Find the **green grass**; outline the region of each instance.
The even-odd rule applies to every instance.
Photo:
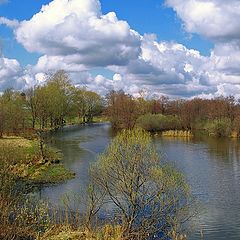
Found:
[[[62,154],[56,149],[50,148],[45,145],[45,153],[47,161],[44,162],[41,156],[39,149],[38,141],[34,140],[29,140],[19,137],[6,137],[0,140],[0,166],[7,166],[10,173],[19,178],[31,183],[55,183],[64,181],[70,179],[74,177],[74,173],[71,171],[66,169],[62,163],[61,164]]]
[[[28,170],[28,174],[27,179],[35,183],[57,183],[68,180],[68,179],[72,179],[75,175],[72,171],[66,169],[63,164],[46,164],[44,165],[39,167],[37,166],[31,166]]]

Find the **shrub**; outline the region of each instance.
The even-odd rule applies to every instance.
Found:
[[[226,118],[222,119],[217,119],[211,122],[209,122],[205,125],[205,129],[208,133],[209,135],[221,137],[226,137],[230,135],[231,133],[231,123],[230,119]]]
[[[175,116],[171,115],[166,116],[161,114],[147,114],[138,118],[137,123],[138,126],[148,131],[157,131],[176,130],[181,129],[181,124],[179,118]]]
[[[104,203],[111,204],[110,214],[123,229],[123,239],[159,239],[170,234],[170,232],[174,230],[178,231],[177,226],[188,214],[186,210],[189,194],[189,189],[183,177],[183,175],[171,167],[160,163],[160,159],[152,143],[150,135],[143,130],[138,129],[131,130],[125,130],[115,138],[106,151],[92,167],[90,172],[92,177],[93,185],[102,198],[100,205]]]
[[[240,116],[238,116],[234,119],[233,124],[233,128],[237,136],[239,136],[240,134]]]

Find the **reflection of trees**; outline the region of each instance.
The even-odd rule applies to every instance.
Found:
[[[239,141],[237,140],[226,138],[220,138],[206,137],[204,142],[207,143],[208,147],[208,151],[211,157],[219,161],[226,162],[240,161],[240,148]]]
[[[225,162],[239,162],[240,160],[240,142],[238,139],[224,138],[210,137],[206,135],[198,133],[194,133],[194,137],[192,138],[187,138],[181,137],[183,138],[166,137],[162,138],[161,136],[154,135],[154,142],[162,141],[167,142],[165,141],[170,142],[175,141],[190,144],[202,144],[206,145],[206,149],[210,156],[210,158],[218,161]]]

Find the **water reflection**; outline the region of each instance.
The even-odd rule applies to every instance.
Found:
[[[239,140],[211,138],[203,135],[199,135],[192,138],[162,138],[158,136],[153,137],[157,150],[162,154],[162,161],[169,162],[184,173],[192,188],[193,194],[201,200],[204,210],[196,217],[191,221],[192,231],[190,235],[191,240],[200,239],[200,231],[202,230],[204,235],[204,239],[211,239],[215,240],[228,239],[236,240],[240,239],[240,144]],[[81,190],[87,186],[89,180],[88,175],[88,171],[90,164],[96,161],[97,156],[105,150],[111,139],[113,134],[108,124],[99,124],[90,126],[68,128],[54,134],[54,138],[53,145],[62,150],[64,157],[64,164],[69,168],[76,172],[76,178],[60,185],[48,187],[42,190],[42,196],[48,198],[54,203],[59,203],[64,194],[81,195]]]
[[[240,211],[240,180],[239,176],[240,172],[240,154],[239,156],[240,147],[239,140],[211,138],[204,136],[198,136],[190,140],[165,138],[163,139],[159,138],[155,140],[157,147],[163,151],[168,161],[172,162],[175,166],[183,172],[190,183],[194,194],[200,198],[204,206],[204,209],[198,217],[193,220],[192,224],[195,232],[191,234],[190,239],[200,239],[200,231],[202,230],[205,237],[204,239],[240,239],[240,221],[239,217]]]

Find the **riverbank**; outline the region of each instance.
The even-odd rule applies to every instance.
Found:
[[[207,119],[207,118],[203,120],[197,119],[191,123],[190,119],[185,119],[180,116],[173,115],[153,114],[149,113],[139,117],[136,121],[136,126],[140,127],[148,131],[153,133],[160,134],[163,136],[174,137],[189,137],[193,136],[194,132],[201,132],[207,135],[212,136],[219,137],[223,137],[240,138],[240,129],[238,124],[229,118],[221,118]]]
[[[17,178],[31,184],[52,183],[58,183],[70,179],[74,177],[74,173],[71,171],[65,168],[61,162],[62,158],[62,154],[56,149],[50,148],[46,146],[44,147],[45,155],[45,160],[43,160],[40,152],[39,145],[37,140],[30,140],[20,137],[12,136],[10,137],[4,137],[0,139],[0,164],[5,166],[11,174],[12,174]]]
[[[120,240],[125,233],[124,227],[116,225],[118,224],[110,219],[107,224],[99,222],[96,226],[95,223],[99,219],[90,212],[83,215],[78,212],[71,209],[70,200],[64,200],[64,207],[58,207],[56,202],[50,203],[45,199],[33,198],[34,194],[27,194],[23,190],[25,189],[18,186],[18,179],[11,179],[11,175],[6,182],[6,177],[9,173],[19,177],[23,171],[15,172],[10,168],[13,166],[19,169],[21,165],[31,164],[26,159],[32,159],[38,165],[56,164],[58,153],[55,149],[53,153],[46,151],[47,161],[45,164],[42,158],[35,154],[38,149],[37,142],[17,137],[5,137],[1,142],[1,148],[6,150],[2,157],[3,160],[9,162],[8,169],[12,170],[1,169],[0,174],[0,205],[1,210],[0,215],[0,239],[46,239],[50,240],[61,239],[105,239]],[[87,208],[92,206],[91,199],[87,204]],[[79,198],[77,203],[81,203],[81,198]],[[69,188],[65,188],[69,192],[72,190]],[[55,184],[49,187],[56,187]],[[94,129],[91,125],[89,129]],[[79,153],[79,148],[75,150]],[[25,172],[29,173],[29,168]],[[97,127],[102,124],[96,124]],[[55,134],[64,134],[60,132]],[[25,177],[30,178],[26,175],[21,178]],[[8,164],[4,163],[5,167]]]
[[[38,140],[29,140],[21,137],[11,136],[5,136],[0,139],[0,223],[0,239],[39,239],[39,236],[48,229],[51,229],[55,224],[52,220],[52,215],[49,213],[53,211],[49,206],[47,201],[40,201],[32,191],[34,186],[38,186],[44,184],[53,184],[62,182],[72,178],[76,175],[65,167],[61,162],[62,158],[62,153],[58,150],[44,146],[44,158],[42,157]],[[25,194],[30,193],[31,190],[31,194]]]
[[[108,118],[107,117],[99,116],[94,116],[92,120],[93,121],[88,122],[84,122],[81,118],[77,117],[69,119],[67,119],[65,125],[63,126],[76,126],[90,124],[99,123],[103,123],[110,122]],[[53,128],[52,130],[54,130]]]
[[[168,137],[185,138],[190,138],[197,134],[197,135],[202,134],[211,137],[226,138],[239,139],[239,135],[238,132],[234,131],[230,131],[228,135],[224,136],[219,135],[212,133],[212,134],[206,131],[208,130],[203,129],[199,130],[194,130],[193,132],[189,130],[172,130],[164,131],[158,132],[160,131],[154,132],[154,135],[159,135],[163,137]]]

